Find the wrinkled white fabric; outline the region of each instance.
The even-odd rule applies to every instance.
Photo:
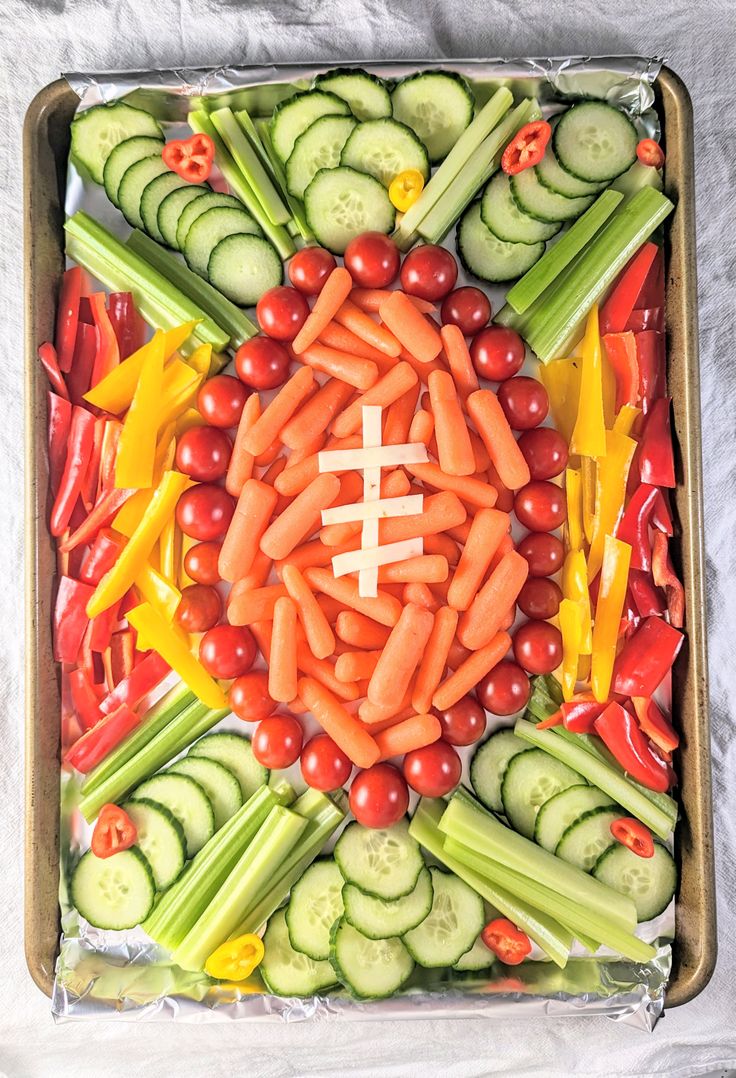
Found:
[[[270,2],[156,0],[0,0],[0,191],[2,195],[0,318],[3,360],[0,370],[0,476],[5,572],[0,595],[0,703],[3,724],[0,799],[2,929],[0,933],[0,1076],[9,1078],[170,1075],[226,1078],[242,1072],[262,1078],[434,1075],[461,1078],[489,1075],[694,1075],[736,1066],[736,788],[736,751],[732,682],[736,615],[730,603],[736,564],[733,539],[736,480],[733,423],[736,377],[733,362],[735,252],[734,248],[733,57],[736,44],[736,9],[731,0],[662,0],[655,5],[629,0],[572,4],[557,0],[274,0]],[[603,1019],[495,1023],[487,1020],[362,1024],[319,1022],[278,1026],[82,1023],[53,1026],[48,1004],[26,973],[22,945],[22,537],[23,442],[22,438],[21,123],[31,96],[65,69],[78,71],[333,59],[618,53],[660,55],[683,77],[694,99],[697,170],[697,209],[709,630],[719,902],[720,959],[711,985],[691,1004],[666,1014],[651,1036]]]

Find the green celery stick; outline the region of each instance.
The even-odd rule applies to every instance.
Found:
[[[271,163],[260,136],[255,123],[246,108],[242,108],[235,111],[235,118],[259,156],[264,166],[272,179],[276,179]]]
[[[229,107],[225,107],[211,113],[210,118],[239,168],[258,198],[263,209],[273,225],[287,225],[291,216],[257,154]]]
[[[630,200],[642,187],[652,187],[659,191],[663,189],[662,173],[654,167],[644,165],[637,160],[622,174],[612,182],[609,189],[622,193],[626,202]]]
[[[254,125],[264,151],[267,156],[275,179],[291,211],[293,220],[302,236],[307,243],[314,241],[314,235],[307,222],[303,203],[288,192],[283,166],[274,149],[271,140],[268,120],[258,120]],[[237,112],[236,116],[240,123],[244,123],[241,112]]]

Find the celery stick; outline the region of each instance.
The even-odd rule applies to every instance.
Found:
[[[652,187],[660,191],[664,188],[661,172],[655,168],[643,164],[637,160],[622,174],[612,182],[609,189],[622,193],[626,202],[630,200],[636,192],[644,187]]]
[[[254,126],[268,159],[275,178],[291,211],[293,219],[305,241],[310,244],[314,239],[314,235],[307,222],[303,203],[288,192],[285,175],[282,163],[274,151],[271,139],[268,120],[258,120]],[[241,123],[245,123],[242,118],[242,113],[238,112],[236,116]]]
[[[518,314],[524,312],[539,295],[558,277],[561,272],[577,255],[598,231],[623,199],[623,194],[607,189],[555,244],[549,245],[543,257],[507,292],[506,301]]]
[[[281,806],[276,806],[271,811],[259,830],[202,914],[191,928],[182,942],[172,953],[172,961],[184,969],[201,970],[209,955],[227,938],[240,921],[243,909],[260,897],[268,887],[273,876],[298,841],[308,821],[296,813]]]
[[[140,230],[134,229],[125,244],[169,280],[229,333],[232,347],[236,348],[258,333],[258,327],[247,317],[243,311],[224,296],[208,282],[188,268],[184,262]]]
[[[276,177],[271,162],[265,149],[255,123],[247,110],[243,108],[238,110],[234,114],[236,120],[244,132],[253,147],[259,156],[265,168],[274,181]],[[267,125],[270,121],[266,120]]]
[[[228,106],[210,113],[210,118],[237,165],[255,193],[263,209],[273,225],[287,225],[291,216],[257,154]]]
[[[539,911],[513,895],[505,888],[494,885],[449,855],[445,849],[445,836],[437,828],[445,808],[445,801],[422,798],[415,810],[409,829],[411,835],[435,858],[462,879],[488,902],[530,936],[560,968],[565,968],[573,938],[573,933],[545,912]]]

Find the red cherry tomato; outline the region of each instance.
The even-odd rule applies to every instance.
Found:
[[[257,722],[269,716],[277,709],[278,705],[271,697],[268,691],[268,673],[261,670],[255,671],[251,670],[237,678],[230,687],[229,696],[229,705],[234,714],[243,721],[250,722]]]
[[[176,453],[176,467],[199,482],[212,482],[221,478],[226,474],[232,450],[232,443],[225,431],[217,427],[207,426],[192,427],[182,435],[178,443]]]
[[[422,244],[407,255],[402,265],[400,278],[403,291],[432,302],[442,299],[453,289],[457,280],[458,269],[456,260],[452,254],[444,248],[433,244]]]
[[[465,336],[473,336],[486,326],[491,316],[492,310],[490,302],[485,293],[478,288],[470,286],[464,286],[453,290],[443,300],[441,308],[441,323],[457,325]]]
[[[217,589],[211,586],[202,584],[193,584],[183,589],[180,602],[177,608],[175,617],[178,624],[188,633],[195,633],[204,632],[216,625],[222,614],[223,605],[221,597]]]
[[[530,696],[530,684],[528,676],[518,664],[510,660],[502,660],[482,679],[477,688],[478,698],[485,709],[495,715],[504,716],[511,715],[525,708]]]
[[[636,150],[638,160],[644,165],[659,169],[663,167],[665,160],[665,155],[660,145],[653,139],[646,138],[641,140],[638,144]]]
[[[538,426],[547,416],[549,409],[548,395],[543,385],[534,378],[520,376],[506,380],[498,389],[497,396],[511,428],[515,430],[528,430]]]
[[[252,752],[257,761],[269,769],[282,769],[291,766],[299,757],[302,747],[303,731],[300,723],[293,715],[278,713],[261,720],[252,738]]]
[[[368,828],[387,828],[402,818],[407,811],[409,800],[407,785],[403,777],[395,766],[385,763],[379,763],[358,773],[351,786],[349,796],[350,809],[358,822]]]
[[[209,629],[200,640],[199,658],[206,671],[216,678],[229,679],[237,678],[248,672],[255,658],[256,646],[252,635],[247,627],[222,624]]]
[[[566,519],[567,514],[565,493],[559,486],[547,481],[532,481],[516,493],[514,501],[514,511],[519,521],[523,526],[537,531],[550,532],[561,526]]]
[[[197,408],[205,420],[214,427],[227,428],[237,427],[249,393],[243,383],[233,376],[222,374],[214,377],[205,382],[199,391],[197,399]]]
[[[525,582],[517,599],[517,603],[520,609],[528,618],[536,620],[547,620],[552,618],[557,614],[563,596],[560,588],[555,582],[547,578],[539,578],[531,577]]]
[[[326,792],[336,790],[347,782],[352,771],[352,763],[346,755],[327,734],[321,733],[308,740],[301,753],[300,765],[302,776],[309,787]]]
[[[651,833],[647,827],[637,819],[623,817],[613,821],[610,825],[610,831],[613,837],[620,843],[642,858],[651,858],[654,854],[654,843]]]
[[[218,583],[221,578],[219,573],[218,564],[221,544],[213,541],[199,543],[189,548],[184,558],[184,567],[187,574],[193,580],[200,584],[213,585]]]
[[[528,936],[518,928],[507,918],[496,918],[487,924],[482,931],[481,938],[484,944],[506,965],[518,965],[531,953],[532,945]]]
[[[266,336],[257,336],[240,345],[235,357],[235,367],[239,378],[249,388],[257,390],[266,390],[279,387],[287,380],[291,358],[283,346]]]
[[[439,740],[431,744],[406,754],[403,763],[404,776],[408,784],[422,796],[433,797],[442,797],[456,787],[460,779],[462,768],[461,760],[455,749],[444,740]]]
[[[369,231],[351,240],[344,253],[344,263],[356,284],[366,288],[385,288],[394,281],[399,271],[400,261],[399,251],[393,240],[379,232]]]
[[[271,338],[281,341],[290,341],[294,339],[304,323],[309,313],[309,307],[302,293],[295,288],[284,286],[277,286],[266,291],[259,300],[256,307],[256,317],[261,330]]]
[[[197,540],[206,541],[222,538],[228,528],[234,512],[235,501],[223,488],[209,484],[199,484],[186,491],[180,496],[176,509],[176,520],[181,530],[187,535]]]
[[[516,660],[530,674],[548,674],[555,670],[562,660],[562,638],[559,630],[547,621],[528,621],[517,629],[513,637],[513,649]]]
[[[541,427],[525,431],[518,440],[519,447],[529,467],[532,480],[544,480],[551,479],[560,474],[568,464],[568,447],[563,437],[555,429],[548,427]]]
[[[475,697],[471,695],[466,695],[449,708],[442,712],[434,710],[439,719],[442,729],[442,738],[450,745],[465,746],[475,742],[485,733],[486,717],[483,708]]]
[[[513,330],[498,326],[489,326],[476,335],[470,346],[471,358],[478,377],[491,381],[501,382],[517,374],[525,360],[525,347],[522,338]]]
[[[320,247],[306,247],[295,254],[289,262],[288,275],[292,285],[305,295],[314,296],[320,292],[327,278],[336,267],[336,260],[330,252]]]
[[[533,577],[543,577],[550,576],[561,570],[564,559],[564,548],[560,539],[556,536],[542,532],[532,532],[522,537],[517,546],[517,552],[529,562],[529,574]]]

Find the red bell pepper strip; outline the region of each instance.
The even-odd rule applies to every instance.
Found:
[[[49,479],[51,494],[55,499],[64,469],[67,453],[72,414],[72,407],[69,401],[50,391],[48,391],[48,445]]]
[[[111,692],[114,688],[114,684],[112,668],[112,664],[111,647],[108,646],[105,650],[100,653],[99,652],[104,672],[104,677],[107,693]]]
[[[76,343],[72,365],[67,377],[67,383],[71,400],[75,404],[85,405],[84,396],[90,388],[94,364],[97,351],[97,331],[93,325],[80,321],[78,325]]]
[[[481,938],[484,944],[506,965],[517,965],[524,961],[532,949],[530,938],[507,918],[495,918],[482,929]]]
[[[124,810],[115,804],[106,804],[101,809],[92,834],[91,843],[91,849],[94,855],[99,858],[106,858],[128,849],[137,842],[137,830],[132,820]]]
[[[134,707],[145,695],[154,690],[170,672],[170,666],[154,651],[150,651],[147,655],[102,701],[100,705],[101,711],[106,714],[111,713],[123,705]]]
[[[651,518],[651,522],[654,527],[663,532],[670,537],[674,535],[674,528],[669,503],[667,491],[659,491],[659,496],[655,504]]]
[[[664,309],[661,307],[651,307],[638,310],[633,310],[626,324],[626,330],[636,333],[652,330],[660,333],[664,331],[665,325]]]
[[[675,628],[682,628],[684,621],[685,606],[684,587],[674,569],[670,558],[667,535],[663,532],[656,531],[653,538],[652,574],[655,585],[664,589],[670,621]]]
[[[599,320],[601,334],[620,333],[624,331],[658,251],[657,244],[648,241],[632,258],[617,280],[608,298],[600,309]]]
[[[55,343],[61,371],[67,372],[71,369],[74,356],[79,315],[80,302],[84,281],[84,275],[81,267],[75,266],[64,272],[61,285],[57,310],[55,337]]]
[[[666,607],[660,591],[655,585],[650,574],[639,570],[631,570],[629,578],[629,589],[640,618],[645,618],[651,616],[661,616],[665,611]]]
[[[602,338],[608,363],[613,371],[616,383],[616,402],[615,407],[617,412],[625,404],[636,405],[639,392],[639,371],[635,338],[631,332],[605,334]]]
[[[606,702],[600,703],[590,694],[580,694],[570,701],[562,703],[561,708],[564,728],[572,732],[580,734],[589,734],[594,732],[594,724],[596,720],[603,712],[607,706]]]
[[[632,549],[630,567],[635,569],[648,571],[651,567],[651,545],[649,537],[649,526],[650,518],[659,495],[658,488],[642,482],[637,488],[628,503],[616,528],[616,537],[630,545]]]
[[[125,544],[125,538],[105,527],[99,532],[84,558],[80,571],[80,579],[91,585],[96,586],[105,574],[115,563]]]
[[[63,375],[60,370],[54,345],[49,342],[45,342],[38,347],[38,357],[47,375],[51,387],[58,395],[69,401],[69,392]]]
[[[64,761],[83,773],[87,773],[99,763],[136,728],[140,721],[139,716],[128,707],[124,706],[106,716],[92,729],[86,732],[72,747],[66,754]]]
[[[617,842],[625,846],[638,856],[649,859],[654,853],[654,842],[650,830],[640,821],[634,818],[621,817],[610,824],[610,832]]]
[[[610,703],[595,722],[595,730],[619,764],[633,779],[649,789],[665,793],[670,787],[670,778],[669,767],[651,752],[647,739],[640,729],[635,717],[616,701]]]
[[[90,304],[97,334],[97,348],[91,381],[92,388],[114,368],[120,363],[120,353],[117,339],[105,305],[106,297],[104,293],[99,292],[90,296]]]
[[[669,720],[663,713],[654,699],[643,697],[633,697],[632,701],[642,731],[647,736],[665,753],[671,753],[678,748],[681,739]]]
[[[116,686],[131,674],[134,667],[135,641],[132,629],[124,629],[113,634],[111,642],[111,664],[113,685]]]
[[[59,537],[67,528],[82,487],[93,448],[95,418],[90,412],[83,408],[74,405],[72,413],[67,456],[59,487],[51,514],[50,529],[53,536]]]
[[[651,309],[658,308],[664,310],[665,302],[664,262],[662,248],[658,247],[656,256],[647,276],[637,300],[635,309]]]
[[[56,597],[53,620],[54,638],[54,659],[59,662],[75,664],[89,620],[86,614],[86,605],[94,591],[91,586],[70,577],[65,576],[60,579]]]
[[[100,468],[103,442],[106,425],[106,420],[102,417],[98,417],[95,422],[92,452],[80,494],[82,502],[87,513],[92,509],[97,498],[100,475]]]
[[[616,659],[613,675],[613,691],[623,696],[652,696],[672,666],[684,640],[683,634],[660,617],[653,616],[645,619],[640,627],[626,643]]]
[[[676,486],[673,445],[670,424],[670,408],[671,398],[663,397],[653,402],[645,424],[639,448],[639,471],[641,482],[664,487],[672,487]]]
[[[100,466],[99,484],[100,494],[114,486],[115,462],[118,444],[123,426],[121,422],[115,419],[108,419],[106,424],[102,447]]]
[[[63,551],[70,551],[82,543],[87,543],[91,541],[100,529],[109,525],[121,507],[136,491],[129,489],[122,489],[112,488],[103,493],[84,522],[79,527],[60,543],[59,548]]]
[[[639,369],[639,398],[643,413],[647,414],[653,401],[663,396],[665,391],[665,368],[664,335],[652,330],[636,333],[637,358]]]
[[[69,672],[69,682],[71,699],[76,714],[84,730],[92,729],[102,718],[102,714],[99,708],[99,698],[85,670],[79,668]]]
[[[79,323],[89,324],[94,327],[94,320],[89,292],[80,298],[79,317]]]
[[[110,647],[114,631],[120,619],[119,603],[116,603],[92,619],[92,630],[90,638],[90,647],[92,651],[102,654]]]
[[[109,294],[108,301],[108,312],[118,343],[121,362],[144,345],[146,336],[146,324],[136,309],[131,292],[118,292]]]

